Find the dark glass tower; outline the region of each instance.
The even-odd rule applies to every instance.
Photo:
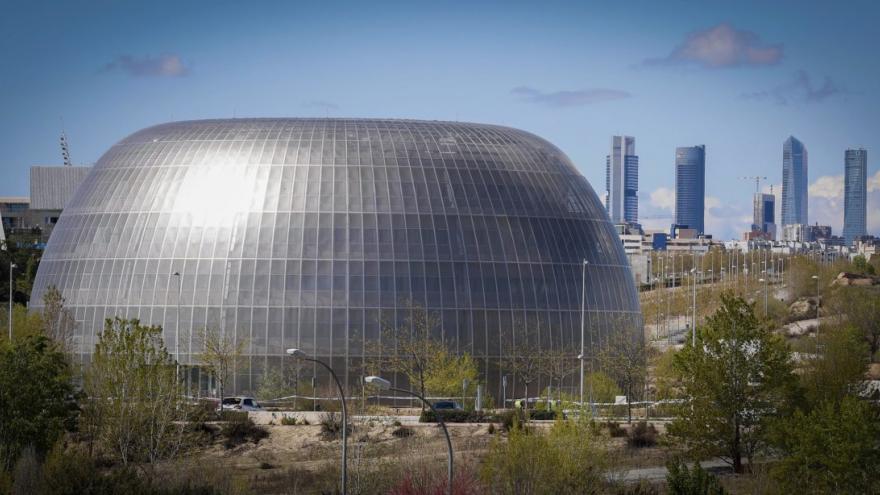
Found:
[[[627,136],[612,136],[611,154],[606,156],[606,208],[613,223],[618,224],[628,223],[633,224],[638,223],[638,158],[635,154],[635,141],[633,137]]]
[[[799,224],[804,225],[808,224],[808,154],[804,144],[791,135],[783,144],[783,171],[781,217],[783,225]]]
[[[59,287],[79,324],[74,345],[78,358],[87,363],[105,318],[119,315],[162,326],[173,355],[179,315],[181,361],[198,367],[198,331],[207,326],[246,343],[244,365],[235,376],[233,388],[240,393],[256,390],[265,371],[293,365],[284,350],[295,346],[330,363],[354,388],[370,343],[382,339],[382,326],[403,324],[415,304],[426,308],[440,320],[432,332],[455,352],[473,354],[492,393],[501,396],[502,352],[527,337],[545,348],[562,349],[576,367],[580,343],[582,260],[587,259],[585,324],[588,342],[604,343],[609,332],[624,331],[641,340],[639,301],[624,252],[608,216],[591,186],[557,147],[527,132],[499,126],[431,121],[316,119],[236,119],[169,123],[141,130],[111,147],[96,164],[61,215],[39,268],[32,299],[38,305],[47,286]],[[330,379],[316,368],[300,370],[328,389]],[[383,342],[383,352],[393,352],[393,342]],[[512,382],[509,394],[522,388]]]
[[[676,171],[676,195],[675,224],[696,230],[700,234],[704,234],[705,186],[705,145],[689,147],[676,147],[675,163]]]
[[[866,235],[867,231],[867,151],[863,149],[847,149],[845,153],[845,180],[843,236],[847,245],[851,245],[857,237]]]

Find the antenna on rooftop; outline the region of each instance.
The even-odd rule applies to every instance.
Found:
[[[63,161],[64,166],[72,166],[72,163],[70,157],[68,140],[66,134],[63,130],[60,137],[60,142],[61,150]]]

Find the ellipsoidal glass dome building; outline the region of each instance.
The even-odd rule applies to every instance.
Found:
[[[168,349],[175,355],[178,320],[181,362],[197,364],[199,329],[210,326],[247,343],[246,362],[235,379],[236,391],[255,390],[265,369],[286,365],[285,348],[299,347],[331,363],[353,387],[367,340],[381,338],[382,322],[403,321],[413,304],[422,305],[441,319],[434,333],[456,351],[475,355],[493,393],[500,395],[501,354],[511,346],[506,342],[532,334],[546,347],[571,349],[573,360],[580,350],[582,259],[586,259],[585,326],[591,343],[624,326],[640,339],[639,303],[625,255],[605,210],[588,182],[557,147],[527,132],[499,126],[450,122],[358,119],[235,119],[167,123],[141,130],[114,145],[96,164],[59,220],[40,265],[32,299],[38,306],[48,285],[59,287],[79,323],[75,348],[86,363],[106,317],[121,316],[164,327]]]

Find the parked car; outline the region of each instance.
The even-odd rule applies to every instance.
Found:
[[[433,404],[434,409],[439,410],[463,410],[463,407],[458,403],[454,401],[438,401]]]
[[[253,397],[227,397],[222,400],[222,409],[225,410],[252,411],[262,411],[263,409]]]

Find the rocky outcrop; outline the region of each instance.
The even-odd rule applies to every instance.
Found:
[[[808,298],[800,298],[791,304],[789,308],[789,314],[790,320],[801,320],[816,317],[817,298],[813,297]]]
[[[847,272],[841,272],[831,284],[831,285],[842,286],[865,286],[880,285],[880,277]]]

